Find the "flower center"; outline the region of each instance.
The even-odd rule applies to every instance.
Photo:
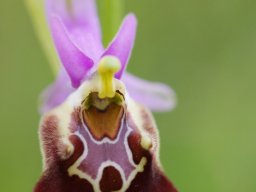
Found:
[[[112,98],[107,98],[101,99],[98,97],[98,93],[94,92],[89,95],[86,100],[84,104],[84,108],[82,111],[82,115],[84,123],[86,124],[90,132],[94,138],[95,139],[100,141],[101,140],[106,137],[107,137],[112,140],[114,140],[115,139],[117,135],[119,130],[122,117],[124,112],[123,97],[120,93],[116,92],[115,96]]]

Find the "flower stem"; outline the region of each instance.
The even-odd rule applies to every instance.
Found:
[[[103,33],[103,40],[104,46],[107,46],[115,34],[121,22],[123,16],[125,0],[101,0],[99,1],[100,5],[100,14],[102,23]]]

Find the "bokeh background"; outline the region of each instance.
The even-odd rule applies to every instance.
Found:
[[[126,0],[126,11],[133,11],[137,14],[139,21],[139,27],[136,45],[128,70],[146,79],[161,81],[171,85],[177,93],[178,103],[177,107],[173,112],[155,115],[159,127],[161,138],[161,159],[166,172],[181,192],[251,192],[256,191],[256,88],[256,0],[139,0]],[[38,97],[42,89],[54,79],[46,57],[43,52],[34,32],[31,21],[23,1],[19,0],[0,1],[0,192],[26,192],[31,191],[41,172],[41,163],[37,131],[40,117],[37,111]]]

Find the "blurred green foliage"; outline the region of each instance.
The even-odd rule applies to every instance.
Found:
[[[161,159],[166,172],[181,192],[229,192],[242,191],[249,192],[256,191],[256,138],[256,92],[255,88],[256,76],[256,0],[217,0],[213,1],[193,0],[128,0],[126,4],[126,11],[133,11],[137,14],[139,21],[139,27],[136,45],[128,70],[149,80],[157,80],[170,84],[178,94],[178,106],[173,112],[156,115],[161,137]],[[38,96],[43,88],[53,81],[53,76],[44,54],[33,30],[31,20],[23,2],[19,0],[0,1],[0,85],[1,89],[0,100],[0,192],[24,192],[31,191],[41,172],[41,160],[37,132],[39,120],[37,109]]]

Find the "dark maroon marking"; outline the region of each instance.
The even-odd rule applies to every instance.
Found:
[[[34,190],[34,192],[94,192],[92,185],[87,181],[85,179],[81,179],[76,176],[69,177],[65,171],[56,163],[55,165],[53,164],[48,171],[46,171],[37,184]]]
[[[72,156],[68,159],[64,161],[63,161],[59,158],[54,160],[54,162],[50,164],[50,166],[43,174],[41,178],[37,184],[34,190],[34,192],[94,192],[92,185],[86,180],[85,179],[81,179],[77,176],[76,175],[72,176],[69,176],[67,170],[77,159],[79,157],[82,155],[84,148],[83,144],[80,139],[80,138],[74,135],[70,137],[70,140],[73,145],[75,150]],[[47,150],[52,150],[51,147],[55,149],[56,149],[56,145],[47,145],[48,148],[44,149]]]
[[[152,156],[148,153],[147,159],[147,163],[145,167],[143,172],[137,174],[137,175],[130,185],[130,186],[126,192],[177,192],[177,191],[173,185],[163,173],[156,164],[156,160],[152,160]]]
[[[148,153],[148,151],[142,148],[141,143],[141,135],[137,132],[133,132],[129,135],[128,140],[128,144],[131,151],[132,152],[133,160],[136,164],[139,164],[142,158],[146,156]]]
[[[83,154],[84,148],[84,146],[82,142],[78,136],[74,135],[70,136],[69,138],[74,147],[74,152],[71,157],[67,160],[63,162],[63,164],[65,167],[65,169],[67,169],[75,163],[79,157]]]
[[[133,159],[136,164],[140,162],[143,157],[146,157],[147,161],[143,172],[138,173],[137,175],[130,185],[130,186],[126,192],[178,192],[173,185],[164,174],[160,168],[158,167],[156,159],[155,160],[156,155],[155,153],[158,146],[158,141],[157,130],[153,127],[153,123],[151,117],[145,109],[141,108],[141,112],[143,120],[143,128],[149,135],[152,140],[152,148],[149,150],[145,150],[141,145],[141,135],[133,121],[130,117],[130,114],[127,115],[129,120],[128,122],[130,127],[132,127],[135,131],[130,134],[128,138],[128,143],[133,155]]]
[[[107,192],[116,191],[121,189],[123,184],[122,181],[121,175],[120,175],[119,171],[112,166],[110,166],[105,168],[104,168],[102,177],[100,181],[100,188],[102,192]]]

